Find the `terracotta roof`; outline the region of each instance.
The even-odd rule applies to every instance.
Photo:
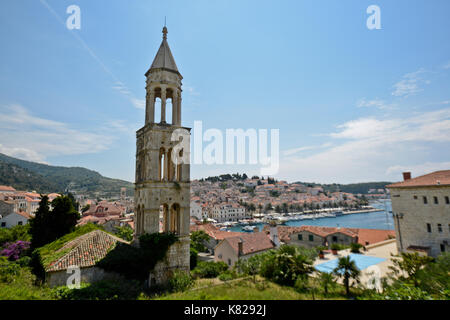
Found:
[[[394,230],[390,230],[370,229],[358,229],[358,243],[362,244],[363,245],[372,244],[380,242],[387,240],[391,238],[395,238],[396,235]]]
[[[57,252],[69,249],[71,250],[57,260],[50,263],[46,268],[46,272],[51,272],[65,270],[71,265],[75,265],[81,268],[93,266],[100,260],[105,257],[109,250],[115,246],[117,242],[128,243],[126,241],[100,230],[94,230],[75,239],[65,244],[63,247],[56,251]]]
[[[31,215],[26,212],[22,211],[17,211],[16,213],[25,218],[28,219],[32,218]]]
[[[408,187],[434,186],[444,185],[445,186],[450,186],[450,170],[441,170],[443,171],[438,171],[424,175],[414,178],[409,179],[404,181],[392,184],[386,186],[387,188]]]
[[[303,226],[295,227],[281,226],[277,226],[278,233],[278,237],[282,242],[287,243],[291,242],[290,235],[303,231],[307,231],[317,235],[321,237],[326,237],[333,234],[338,233],[345,234],[353,238],[357,238],[357,242],[363,245],[372,244],[383,241],[387,240],[390,238],[395,237],[395,231],[393,230],[364,229],[360,228],[344,228],[313,226]],[[269,226],[265,226],[263,230],[267,235],[270,231]]]
[[[10,186],[8,186],[0,185],[0,191],[16,191],[16,189]]]
[[[226,238],[238,236],[242,234],[241,232],[222,231],[218,228],[211,224],[201,224],[199,225],[195,224],[197,225],[192,225],[190,226],[190,230],[191,232],[196,231],[203,231],[209,235],[211,237],[216,240],[222,240]]]
[[[240,233],[240,235],[226,238],[223,241],[228,243],[233,249],[237,255],[239,248],[238,243],[242,241],[242,250],[243,255],[249,254],[266,250],[275,248],[274,244],[265,232],[257,232],[255,233]]]

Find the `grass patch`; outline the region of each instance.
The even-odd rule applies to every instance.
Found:
[[[162,295],[153,298],[159,300],[312,300],[313,296],[311,291],[299,292],[293,288],[279,285],[258,276],[256,282],[250,279],[237,280],[230,283],[227,282],[221,285],[182,292]],[[314,299],[344,299],[345,290],[340,286],[325,296],[319,287],[314,294]],[[193,288],[203,287],[206,283],[202,278],[202,285],[196,284]],[[221,281],[210,279],[208,283],[213,284]]]

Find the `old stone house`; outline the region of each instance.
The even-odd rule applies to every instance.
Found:
[[[443,170],[420,176],[415,178],[411,178],[411,173],[407,172],[403,173],[404,181],[392,184],[387,186],[390,191],[392,202],[392,208],[396,233],[397,245],[399,252],[416,251],[435,257],[443,252],[448,252],[450,249],[450,170]]]
[[[254,233],[243,234],[232,237],[228,237],[219,242],[215,249],[214,255],[214,259],[216,262],[221,261],[225,262],[229,267],[233,267],[239,259],[247,259],[254,255],[259,254],[265,251],[275,248],[275,244],[270,239],[268,235],[264,232],[256,232]]]
[[[69,278],[74,271],[72,267],[80,267],[80,281],[90,283],[102,280],[121,278],[118,274],[108,272],[96,266],[97,262],[104,258],[111,249],[115,247],[118,242],[129,243],[122,239],[100,230],[95,230],[78,237],[66,243],[54,253],[57,257],[59,252],[64,254],[51,262],[44,266],[45,272],[45,281],[52,287],[66,285]]]

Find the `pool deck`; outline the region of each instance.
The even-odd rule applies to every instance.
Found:
[[[380,277],[384,277],[390,271],[388,267],[393,265],[391,259],[391,253],[395,255],[398,253],[395,239],[393,239],[372,245],[367,247],[367,251],[362,251],[363,255],[370,256],[387,259],[375,265],[378,268]],[[326,253],[324,259],[318,259],[314,262],[314,266],[318,265],[322,263],[336,259],[340,257],[346,256],[350,254],[350,249],[338,251],[338,255],[334,255],[331,253]],[[373,268],[372,266],[366,269],[361,270],[361,274],[360,278],[361,284],[367,284],[368,280],[373,276],[367,273],[373,272]]]

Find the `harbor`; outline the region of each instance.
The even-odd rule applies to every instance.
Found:
[[[261,231],[266,224],[275,223],[279,225],[292,226],[312,225],[317,226],[342,227],[393,230],[394,226],[392,215],[391,203],[389,199],[384,199],[371,202],[370,205],[359,210],[347,211],[340,209],[325,209],[314,212],[310,212],[306,211],[302,213],[273,214],[261,215],[255,214],[253,219],[248,219],[237,222],[227,222],[220,224],[216,224],[222,231],[247,232]]]

